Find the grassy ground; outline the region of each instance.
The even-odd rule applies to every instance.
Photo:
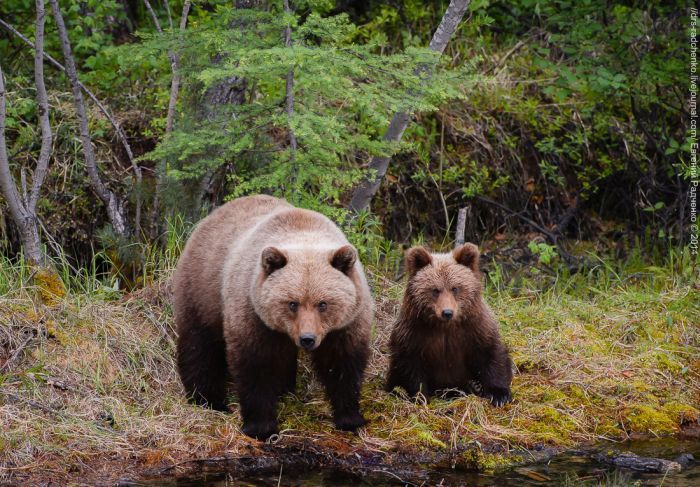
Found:
[[[698,422],[700,398],[700,291],[694,279],[681,277],[665,268],[642,266],[621,275],[602,264],[592,271],[572,277],[551,277],[545,291],[528,278],[519,279],[517,287],[505,287],[493,268],[486,297],[498,315],[517,368],[513,386],[515,402],[498,410],[475,396],[415,403],[381,391],[387,364],[386,343],[404,286],[376,272],[369,272],[378,302],[373,354],[360,404],[370,423],[358,436],[334,431],[323,392],[304,364],[296,395],[286,398],[280,410],[282,434],[271,447],[242,436],[237,408],[229,416],[185,404],[173,360],[174,337],[166,271],[153,284],[125,296],[94,286],[71,286],[66,295],[53,296],[45,288],[43,305],[26,269],[4,262],[0,270],[0,481],[72,481],[89,483],[165,473],[185,473],[196,466],[191,460],[214,457],[243,458],[306,451],[320,458],[350,459],[353,465],[441,462],[457,468],[491,470],[527,460],[544,446],[561,449],[598,441],[675,434]]]

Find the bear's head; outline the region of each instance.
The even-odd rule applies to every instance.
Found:
[[[253,303],[257,314],[271,329],[287,334],[296,345],[308,351],[316,349],[328,333],[347,326],[358,313],[358,294],[354,280],[356,271],[357,251],[349,244],[334,249],[320,248],[287,248],[267,247],[261,252],[260,273],[254,289]]]
[[[479,250],[475,244],[466,243],[447,254],[432,254],[423,247],[414,247],[408,250],[405,258],[409,279],[406,298],[415,309],[424,316],[435,318],[443,322],[457,321],[468,315],[481,296],[481,275],[479,269]]]

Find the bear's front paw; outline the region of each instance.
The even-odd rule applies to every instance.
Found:
[[[357,429],[367,424],[367,421],[362,415],[359,411],[355,411],[355,412],[339,416],[336,416],[334,420],[336,428],[345,431],[349,431],[356,432]]]
[[[276,421],[251,421],[244,423],[242,429],[243,433],[250,437],[254,438],[261,441],[265,441],[271,436],[278,433],[278,426]]]
[[[491,404],[496,407],[500,407],[512,401],[512,396],[510,390],[507,388],[491,388],[483,392],[484,397],[490,400]]]

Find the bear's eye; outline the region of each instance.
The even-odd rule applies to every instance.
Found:
[[[438,297],[440,293],[440,290],[436,288],[435,287],[432,291],[433,298],[434,297]]]
[[[453,287],[451,290],[453,294],[458,294],[459,290],[459,288],[457,287]]]
[[[294,301],[292,301],[288,303],[288,307],[291,311],[295,312],[298,309],[299,303]]]
[[[318,307],[321,312],[322,312],[326,311],[327,307],[327,303],[324,301],[323,301],[318,304]]]

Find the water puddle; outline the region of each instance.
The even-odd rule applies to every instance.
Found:
[[[373,471],[359,475],[329,470],[284,471],[280,473],[238,478],[235,472],[219,472],[202,474],[191,477],[177,477],[159,478],[139,485],[174,487],[284,486],[299,487],[322,486],[326,487],[349,486],[362,486],[385,487],[401,485],[434,486],[568,486],[591,485],[623,486],[630,485],[651,486],[700,487],[700,443],[694,441],[672,440],[665,439],[640,442],[601,445],[596,449],[579,452],[573,452],[558,456],[546,463],[534,464],[495,474],[464,472],[447,469],[424,470],[419,476],[402,478],[388,469],[377,468]],[[697,459],[680,472],[665,474],[642,473],[627,469],[620,469],[604,465],[590,458],[593,452],[608,450],[631,451],[641,456],[673,460],[682,454],[690,453]]]

